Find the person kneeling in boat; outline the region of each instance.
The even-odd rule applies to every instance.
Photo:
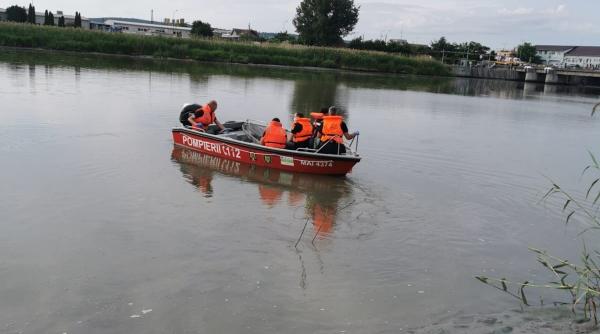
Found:
[[[351,134],[348,133],[348,128],[342,116],[337,115],[337,108],[333,106],[329,108],[327,115],[323,116],[322,124],[318,131],[321,135],[320,137],[321,147],[318,153],[329,154],[345,154],[346,150],[343,139],[351,140],[360,134],[358,131]]]
[[[291,134],[292,139],[290,144],[288,144],[288,149],[296,150],[300,148],[310,148],[311,140],[313,136],[313,128],[311,120],[309,118],[305,118],[302,113],[297,113],[295,117],[294,121],[292,125]]]
[[[280,121],[278,118],[273,118],[266,128],[262,136],[260,143],[265,146],[274,148],[278,148],[282,149],[286,148],[287,138],[287,134]]]
[[[207,104],[195,110],[193,114],[190,114],[187,120],[191,125],[193,129],[201,131],[207,131],[209,126],[213,123],[217,125],[217,126],[222,132],[226,128],[220,123],[216,117],[215,112],[217,108],[217,102],[213,100]]]

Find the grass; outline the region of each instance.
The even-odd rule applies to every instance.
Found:
[[[89,52],[138,56],[148,56],[156,58],[169,58],[228,63],[257,64],[314,67],[361,71],[422,75],[450,75],[447,67],[434,60],[393,55],[379,52],[361,51],[339,48],[310,47],[306,46],[262,44],[247,42],[237,42],[203,39],[184,39],[112,33],[70,28],[63,28],[14,23],[0,23],[0,46],[34,48],[81,52]]]

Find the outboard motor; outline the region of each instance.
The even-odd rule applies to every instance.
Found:
[[[190,113],[192,113],[201,108],[201,105],[195,104],[184,104],[181,111],[180,112],[179,121],[185,126],[192,126],[188,119]]]

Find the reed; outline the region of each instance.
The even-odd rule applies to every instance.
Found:
[[[185,39],[112,33],[70,28],[64,28],[14,23],[0,23],[0,46],[11,47],[38,48],[43,49],[141,56],[160,58],[172,58],[214,62],[315,67],[362,71],[423,75],[449,75],[449,69],[442,64],[433,60],[400,56],[380,52],[360,51],[342,48],[332,48],[249,42],[233,42],[214,39]]]
[[[597,312],[597,307],[600,302],[600,251],[597,247],[590,249],[582,238],[597,238],[600,227],[600,164],[594,154],[589,152],[591,162],[583,171],[582,176],[591,177],[589,185],[585,189],[585,196],[577,197],[550,179],[551,187],[542,198],[542,202],[551,198],[558,199],[565,217],[565,225],[573,222],[576,218],[584,224],[579,234],[582,239],[581,255],[579,261],[573,261],[550,254],[546,251],[535,248],[529,248],[536,256],[539,263],[548,271],[550,278],[548,282],[542,283],[525,281],[521,283],[516,281],[510,281],[505,278],[492,278],[484,276],[476,276],[475,278],[485,284],[504,292],[517,299],[524,305],[530,305],[530,301],[527,297],[526,288],[541,288],[561,290],[567,294],[568,300],[555,303],[556,304],[569,304],[574,314],[578,311],[583,312],[584,320],[593,319],[596,326],[598,325]],[[599,107],[600,103],[593,107],[592,117]]]

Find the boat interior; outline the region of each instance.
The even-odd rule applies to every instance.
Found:
[[[213,124],[208,127],[206,132],[210,134],[233,139],[236,140],[249,143],[260,144],[260,140],[267,125],[259,121],[246,120],[248,121],[230,121],[223,123],[225,130],[221,132],[217,125]],[[354,152],[352,148],[354,140],[350,144],[346,144],[346,153],[341,155],[351,156],[355,156],[357,155],[356,151],[358,147],[358,141],[354,147]],[[300,148],[296,150],[298,151],[316,153],[320,153],[319,148],[316,144],[314,148]]]

